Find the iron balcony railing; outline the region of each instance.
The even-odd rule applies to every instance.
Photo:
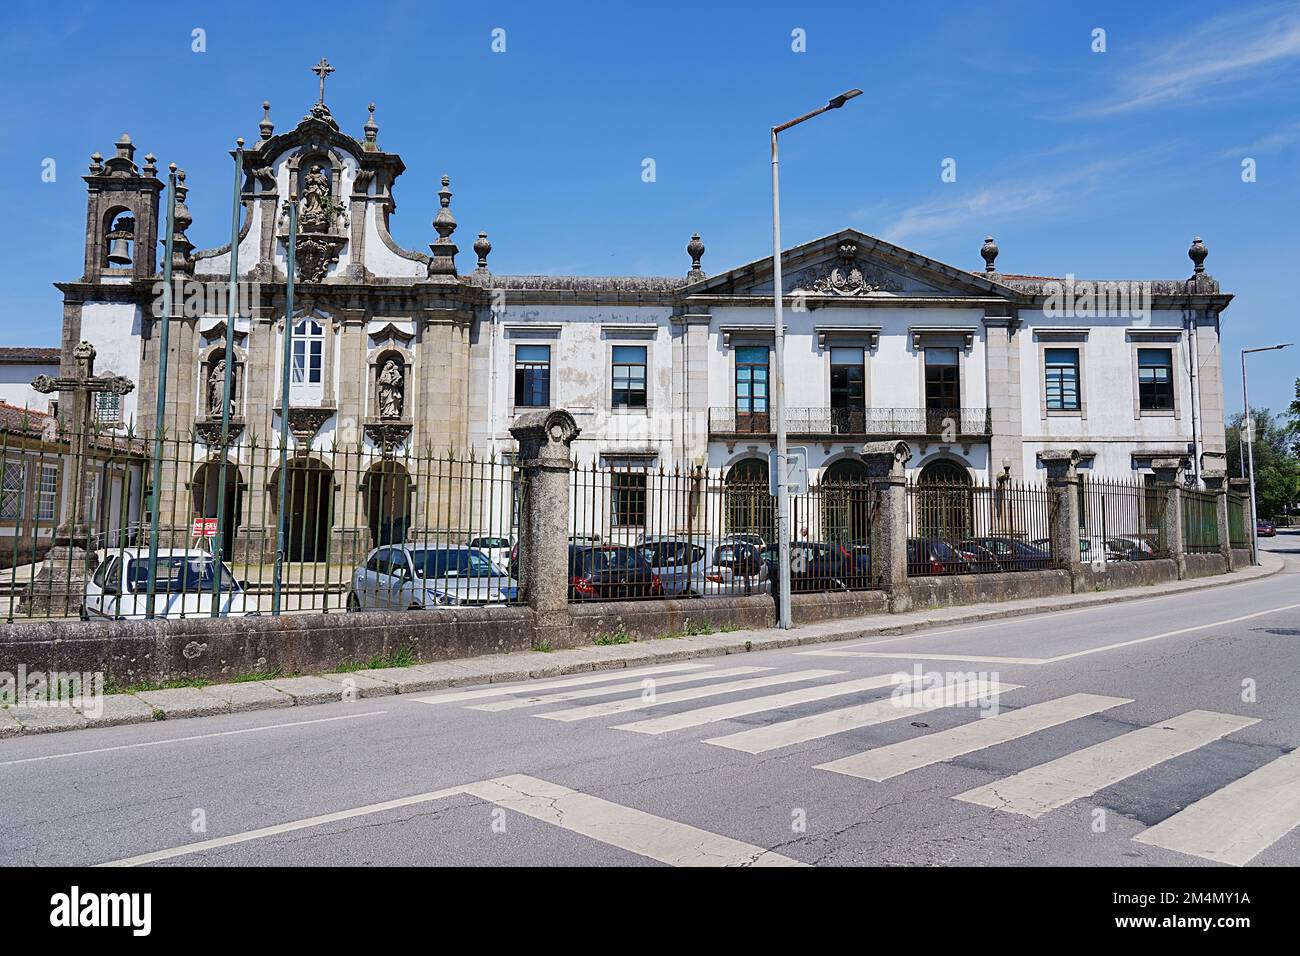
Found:
[[[938,409],[934,408],[895,408],[872,407],[861,409],[822,407],[788,407],[786,411],[787,433],[794,435],[897,436],[983,436],[991,434],[991,415],[987,408]],[[774,431],[774,416],[769,412],[746,412],[731,406],[710,407],[709,422],[711,435],[748,434],[771,435]]]

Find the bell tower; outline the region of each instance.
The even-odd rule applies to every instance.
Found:
[[[88,186],[84,282],[94,282],[107,277],[142,279],[152,277],[156,271],[157,259],[158,215],[163,184],[156,176],[157,168],[153,154],[146,155],[143,170],[134,163],[135,146],[125,132],[115,145],[115,155],[106,160],[97,151],[93,156],[88,175],[83,177]]]

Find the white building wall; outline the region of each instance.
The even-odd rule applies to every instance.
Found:
[[[49,364],[15,363],[0,363],[0,401],[19,408],[28,408],[34,411],[46,412],[53,396],[42,394],[31,387],[32,379],[41,374],[55,376],[59,375],[59,364],[56,362]]]
[[[106,302],[86,302],[81,308],[81,336],[96,348],[95,371],[99,375],[111,373],[128,378],[137,385],[136,389],[121,398],[121,416],[123,425],[128,425],[137,419],[137,410],[141,397],[139,387],[140,380],[142,320],[141,309],[134,304]],[[145,400],[151,400],[154,396],[145,396]]]

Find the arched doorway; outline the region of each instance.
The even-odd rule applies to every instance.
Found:
[[[776,538],[776,517],[774,500],[769,491],[767,461],[755,458],[747,458],[736,463],[729,471],[725,479],[725,509],[726,531],[731,534],[752,534],[761,536],[765,542],[773,542]]]
[[[334,480],[332,470],[322,462],[313,458],[303,458],[289,461],[287,466],[284,505],[288,519],[286,529],[286,559],[291,562],[314,563],[328,560],[334,508]],[[278,474],[271,483],[271,492],[274,496],[278,491]]]
[[[394,461],[387,461],[372,466],[363,480],[362,493],[371,540],[372,547],[405,542],[411,521],[412,482],[406,469],[402,464]]]
[[[914,518],[915,533],[921,537],[931,537],[949,541],[957,541],[973,534],[974,503],[970,476],[967,470],[957,462],[949,459],[936,459],[922,468],[917,478]]]
[[[222,541],[222,557],[228,560],[233,553],[236,533],[242,522],[242,482],[238,466],[228,461],[225,469],[224,502],[220,501],[221,477],[221,461],[205,461],[196,471],[190,486],[192,518],[218,518],[219,505],[222,512],[223,525],[221,529]],[[211,544],[214,549],[217,543],[214,539]]]
[[[841,459],[831,464],[823,474],[819,487],[821,531],[823,540],[846,543],[865,543],[869,541],[871,517],[869,492],[866,469],[862,462],[854,459]]]

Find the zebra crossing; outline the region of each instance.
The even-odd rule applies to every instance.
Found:
[[[925,686],[919,675],[888,673],[862,677],[831,669],[783,671],[763,666],[718,666],[695,662],[415,696],[408,699],[427,705],[455,704],[490,715],[532,710],[531,717],[562,724],[633,714],[638,719],[612,724],[609,729],[656,738],[815,704],[813,712],[752,725],[699,740],[705,745],[758,756],[829,737],[842,742],[852,732],[948,708],[975,710],[970,719],[948,728],[926,732],[812,765],[812,769],[877,784],[926,768],[1037,735],[1135,702],[1128,698],[1078,692],[1015,707],[1015,693],[1024,687],[970,674],[943,688]],[[1257,718],[1193,709],[1128,731],[950,796],[954,800],[1034,821],[1114,785],[1257,724]],[[1300,825],[1300,750],[1279,757],[1182,808],[1134,837],[1135,842],[1222,863],[1244,865]],[[692,706],[715,696],[730,699]],[[843,698],[860,698],[844,707]],[[996,711],[982,706],[997,701]]]

